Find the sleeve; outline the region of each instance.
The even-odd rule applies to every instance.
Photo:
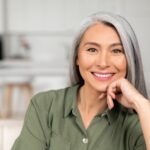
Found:
[[[47,149],[49,146],[49,141],[51,133],[51,129],[49,125],[49,121],[50,117],[49,116],[51,104],[51,100],[44,95],[45,96],[41,96],[41,94],[38,95],[33,97],[33,98],[31,101],[26,114],[23,127],[20,135],[16,140],[12,148],[12,150],[47,150]],[[49,100],[46,100],[47,99]]]
[[[137,140],[135,145],[134,150],[146,150],[146,146],[143,135],[141,135]]]
[[[139,120],[137,118],[136,121],[133,121],[132,128],[130,128],[130,132],[131,130],[129,140],[130,141],[129,144],[131,146],[129,146],[131,150],[146,150],[146,146],[142,130],[140,124]]]

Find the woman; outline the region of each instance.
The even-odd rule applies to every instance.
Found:
[[[91,150],[96,150],[100,149],[105,150],[146,150],[144,149],[150,150],[150,133],[147,123],[150,123],[149,114],[150,116],[150,103],[147,98],[147,94],[138,44],[133,31],[129,24],[121,17],[113,14],[105,13],[98,13],[88,17],[81,26],[74,43],[73,60],[73,64],[71,70],[71,82],[72,86],[64,89],[49,91],[40,93],[33,97],[27,112],[21,134],[13,146],[12,150],[61,150],[82,150],[86,149]]]

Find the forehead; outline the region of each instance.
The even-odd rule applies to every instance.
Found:
[[[107,25],[103,23],[97,23],[93,25],[87,29],[84,33],[82,37],[81,42],[87,41],[98,42],[119,42],[121,43],[120,37],[118,33],[114,27],[112,26]]]

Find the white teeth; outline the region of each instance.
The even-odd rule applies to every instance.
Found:
[[[111,74],[102,74],[94,73],[95,76],[103,78],[111,77],[113,75]]]

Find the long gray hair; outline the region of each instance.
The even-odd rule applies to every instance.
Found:
[[[117,31],[120,37],[121,41],[122,42],[126,57],[128,66],[127,69],[127,74],[126,78],[133,84],[138,91],[146,97],[147,97],[147,92],[146,88],[144,75],[143,68],[140,51],[138,42],[135,34],[130,24],[122,17],[118,15],[110,13],[102,12],[98,12],[87,17],[82,23],[74,41],[73,46],[73,52],[71,58],[72,58],[72,62],[70,68],[70,75],[71,85],[76,84],[84,84],[84,81],[80,74],[78,66],[76,64],[77,57],[78,51],[79,46],[81,41],[84,34],[87,30],[90,27],[98,23],[102,23],[112,27]]]

